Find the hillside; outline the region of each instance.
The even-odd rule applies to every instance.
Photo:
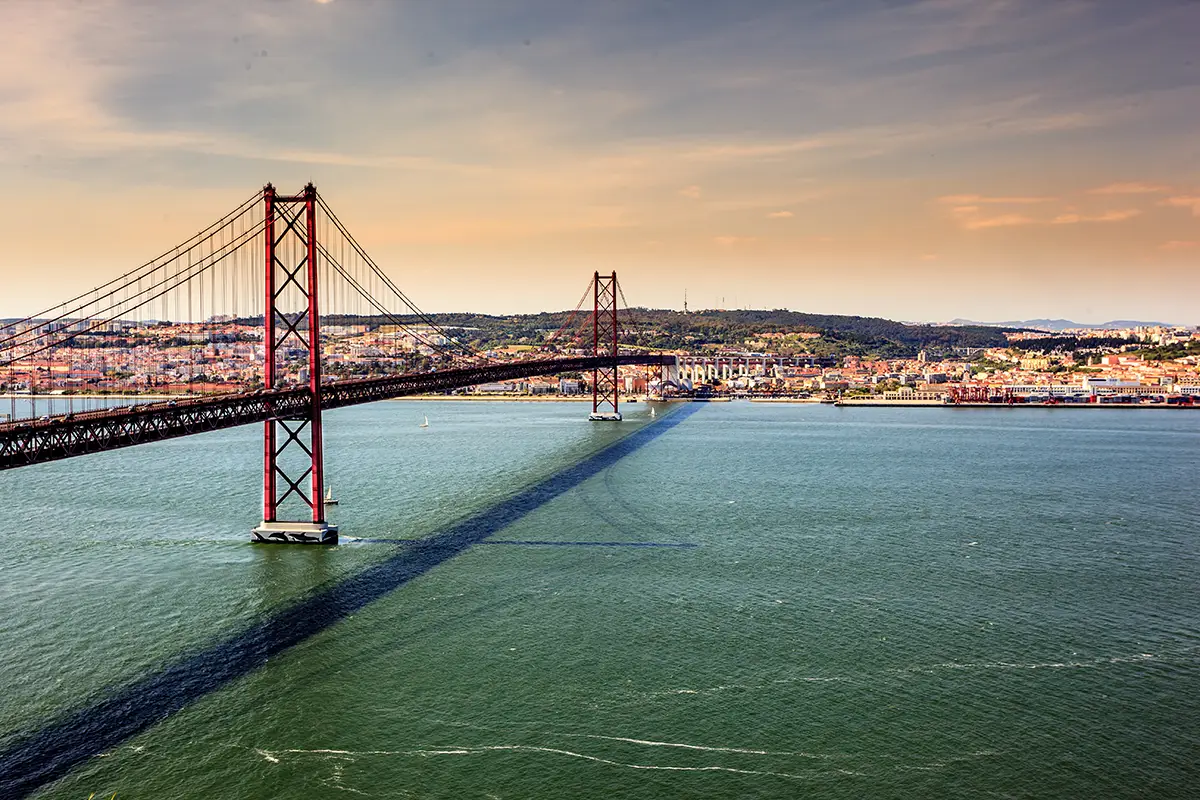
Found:
[[[977,325],[965,326],[910,325],[883,318],[816,314],[779,310],[700,311],[686,314],[672,310],[636,308],[621,312],[626,342],[640,346],[664,349],[745,349],[760,334],[777,334],[769,339],[771,350],[841,356],[910,357],[924,349],[932,355],[951,352],[954,348],[1005,346],[1004,328]],[[540,314],[499,316],[467,313],[430,314],[429,319],[462,339],[483,347],[542,343],[548,334],[559,329],[567,320],[568,312],[545,312]],[[333,324],[363,322],[379,325],[385,321],[379,317],[365,318],[331,317],[326,321]],[[412,316],[399,317],[405,324],[422,324],[422,320]],[[576,318],[576,324],[588,321],[582,313]],[[778,334],[800,334],[781,339]],[[759,338],[758,342],[767,347],[767,340]],[[814,339],[802,334],[820,334]]]

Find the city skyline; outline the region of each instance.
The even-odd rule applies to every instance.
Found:
[[[311,179],[387,271],[429,311],[527,312],[568,307],[593,269],[619,271],[635,305],[680,309],[686,288],[691,307],[777,308],[911,320],[1068,318],[1083,322],[1135,318],[1193,325],[1200,236],[1200,72],[1191,51],[1200,28],[1198,4],[957,0],[809,4],[632,2],[564,6],[543,0],[394,5],[342,0],[213,5],[201,7],[13,2],[0,9],[0,178],[9,190],[0,219],[3,318],[29,314],[135,266],[207,224],[268,180],[288,191]]]

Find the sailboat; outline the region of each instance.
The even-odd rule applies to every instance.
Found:
[[[333,497],[331,487],[326,487],[323,500],[323,504],[327,506],[334,505],[338,505],[339,501]]]
[[[650,410],[650,414],[651,418],[655,418],[656,416],[656,410],[652,407]]]
[[[429,422],[427,416],[424,416],[423,421],[419,426],[421,428],[428,428],[429,426]]]

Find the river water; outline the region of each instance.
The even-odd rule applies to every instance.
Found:
[[[326,413],[327,478],[342,503],[331,511],[345,542],[335,549],[249,545],[259,512],[260,428],[253,426],[0,473],[0,500],[6,520],[0,566],[0,797],[249,798],[358,796],[432,798],[874,797],[1195,797],[1200,781],[1200,497],[1200,413],[1177,410],[904,409],[739,403],[674,405],[651,420],[646,405],[628,405],[624,424],[588,423],[581,403],[387,402]]]

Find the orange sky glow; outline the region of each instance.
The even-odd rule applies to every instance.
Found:
[[[1121,318],[1200,324],[1200,57],[1200,4],[1183,0],[1122,3],[1103,0],[849,0],[845,3],[628,1],[573,3],[528,0],[380,3],[361,0],[163,4],[13,0],[0,6],[0,316],[24,316],[144,262],[219,217],[269,180],[288,192],[311,180],[380,265],[426,310],[504,313],[570,308],[593,270],[618,270],[630,303],[655,307],[692,308],[777,308],[922,320],[1065,317],[1087,322]]]

